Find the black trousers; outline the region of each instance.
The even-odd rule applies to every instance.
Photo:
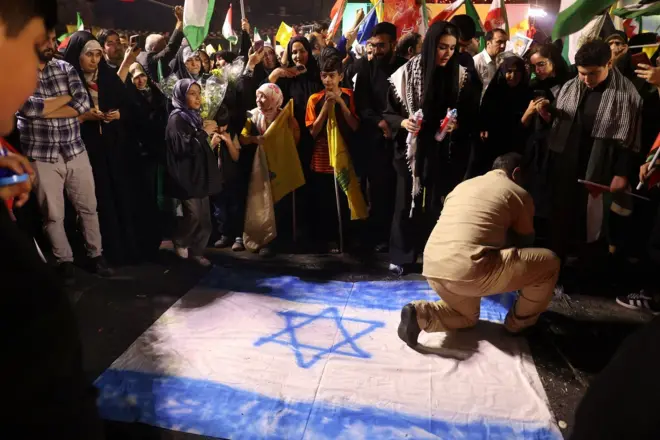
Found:
[[[176,236],[173,241],[177,247],[186,248],[190,248],[190,256],[202,256],[209,241],[212,231],[212,226],[209,197],[203,197],[205,198],[182,200],[183,217],[179,219]]]
[[[372,151],[367,165],[368,197],[370,210],[369,213],[369,230],[370,240],[374,244],[384,243],[388,241],[392,225],[392,221],[394,213],[396,184],[397,177],[393,164],[393,148],[392,143],[383,139]]]
[[[95,390],[83,374],[81,346],[76,322],[72,308],[61,287],[59,278],[50,267],[41,261],[32,238],[23,232],[10,220],[4,204],[0,202],[0,242],[2,246],[0,258],[0,336],[5,362],[0,363],[0,385],[3,391],[4,399],[0,413],[0,425],[10,438],[50,438],[80,440],[103,440],[103,427],[96,410],[95,401]]]
[[[339,243],[339,215],[337,209],[337,199],[335,189],[334,174],[311,172],[309,176],[309,186],[314,198],[310,198],[312,219],[310,226],[313,240],[319,243],[328,243],[332,242]],[[350,213],[346,196],[339,188],[339,200],[341,216],[345,245],[347,245],[351,239],[349,231],[350,227]]]

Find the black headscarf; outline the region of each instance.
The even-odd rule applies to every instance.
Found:
[[[320,70],[317,61],[312,53],[312,47],[309,41],[305,37],[301,36],[296,36],[291,39],[287,47],[287,54],[288,62],[287,67],[294,67],[295,64],[292,58],[292,48],[295,43],[301,43],[304,47],[308,53],[308,60],[306,66],[307,70],[306,74],[299,75],[299,77],[306,75],[310,77],[318,77],[320,82]]]
[[[99,109],[104,112],[115,109],[121,108],[124,104],[125,90],[124,86],[114,70],[108,65],[102,56],[98,66],[98,76],[97,80],[99,103]],[[76,31],[70,38],[66,49],[64,53],[64,59],[75,68],[89,94],[89,88],[86,81],[85,74],[80,65],[80,57],[85,45],[91,40],[97,40],[90,32],[84,31]]]
[[[526,94],[529,88],[529,78],[526,71],[524,60],[516,55],[504,58],[493,80],[489,86],[486,93],[490,90],[491,86],[502,89],[504,91],[506,91],[508,96],[515,95],[522,93]],[[509,87],[506,80],[506,73],[512,66],[515,66],[517,70],[523,76],[516,87]]]
[[[571,73],[567,63],[561,54],[561,48],[555,43],[547,43],[536,48],[530,56],[530,60],[533,55],[537,53],[545,58],[548,58],[553,65],[553,75],[543,80],[536,77],[530,81],[530,90],[541,90],[545,91],[546,97],[552,101],[555,97],[551,90],[556,86],[561,86],[574,76]]]
[[[188,45],[180,47],[171,65],[172,71],[179,79],[191,79],[203,84],[210,75],[205,70],[203,64],[201,64],[199,75],[195,79],[188,71],[185,64],[184,55],[193,56],[199,56],[198,51],[193,51]]]
[[[424,113],[424,119],[428,121],[438,121],[445,115],[448,108],[456,108],[459,94],[459,73],[458,50],[456,50],[446,66],[440,67],[436,65],[437,44],[442,36],[449,35],[456,37],[458,43],[459,30],[455,25],[442,21],[433,24],[428,30],[424,38],[421,56],[421,73],[423,77],[423,90],[422,109]],[[438,127],[433,127],[434,132]]]

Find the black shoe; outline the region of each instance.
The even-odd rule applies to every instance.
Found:
[[[633,293],[626,296],[620,296],[616,298],[616,302],[623,307],[634,310],[644,310],[656,315],[660,315],[660,304],[656,301],[654,297],[642,289],[639,293]]]
[[[104,257],[102,256],[91,259],[91,266],[92,272],[102,277],[106,278],[114,276],[115,274],[114,270],[109,267]]]
[[[74,264],[70,262],[63,262],[58,265],[58,271],[63,280],[65,286],[71,286],[75,284],[75,271]]]
[[[260,257],[265,258],[271,258],[275,256],[275,253],[271,248],[267,247],[263,247],[265,248],[261,248],[258,253]]]
[[[398,330],[398,337],[405,342],[409,347],[414,348],[417,344],[419,335],[421,330],[417,321],[417,316],[415,307],[411,304],[407,304],[401,311],[401,321]]]

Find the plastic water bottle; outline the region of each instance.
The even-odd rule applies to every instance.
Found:
[[[457,119],[457,109],[450,109],[447,113],[441,124],[439,129],[435,135],[435,141],[441,142],[446,136],[448,131],[448,127],[450,122],[455,122]]]
[[[423,112],[420,108],[411,116],[413,117],[409,118],[414,121],[420,130],[423,119]],[[409,132],[408,135],[407,140],[407,144],[411,144],[413,139],[417,134],[418,133],[413,133]]]
[[[6,168],[0,167],[0,186],[7,186],[27,181],[29,178],[29,174],[16,174],[11,170]],[[0,144],[0,157],[5,157],[9,155],[9,151]]]

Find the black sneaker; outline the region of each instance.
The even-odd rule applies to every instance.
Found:
[[[650,295],[643,290],[638,293],[633,293],[626,296],[621,296],[616,298],[616,302],[623,307],[634,310],[646,310],[650,312],[654,315],[660,315],[660,304]]]
[[[102,277],[106,278],[114,276],[115,274],[114,270],[109,267],[104,257],[102,256],[91,259],[91,268],[92,272]]]
[[[263,247],[265,248],[261,248],[258,253],[260,257],[265,258],[271,258],[275,256],[275,252],[269,247]]]
[[[71,286],[75,284],[75,270],[73,262],[63,262],[58,265],[58,271],[63,280],[65,286]]]
[[[412,304],[408,304],[401,310],[401,321],[398,330],[398,337],[402,340],[411,348],[415,348],[418,342],[418,338],[421,331],[417,321],[416,310]]]

